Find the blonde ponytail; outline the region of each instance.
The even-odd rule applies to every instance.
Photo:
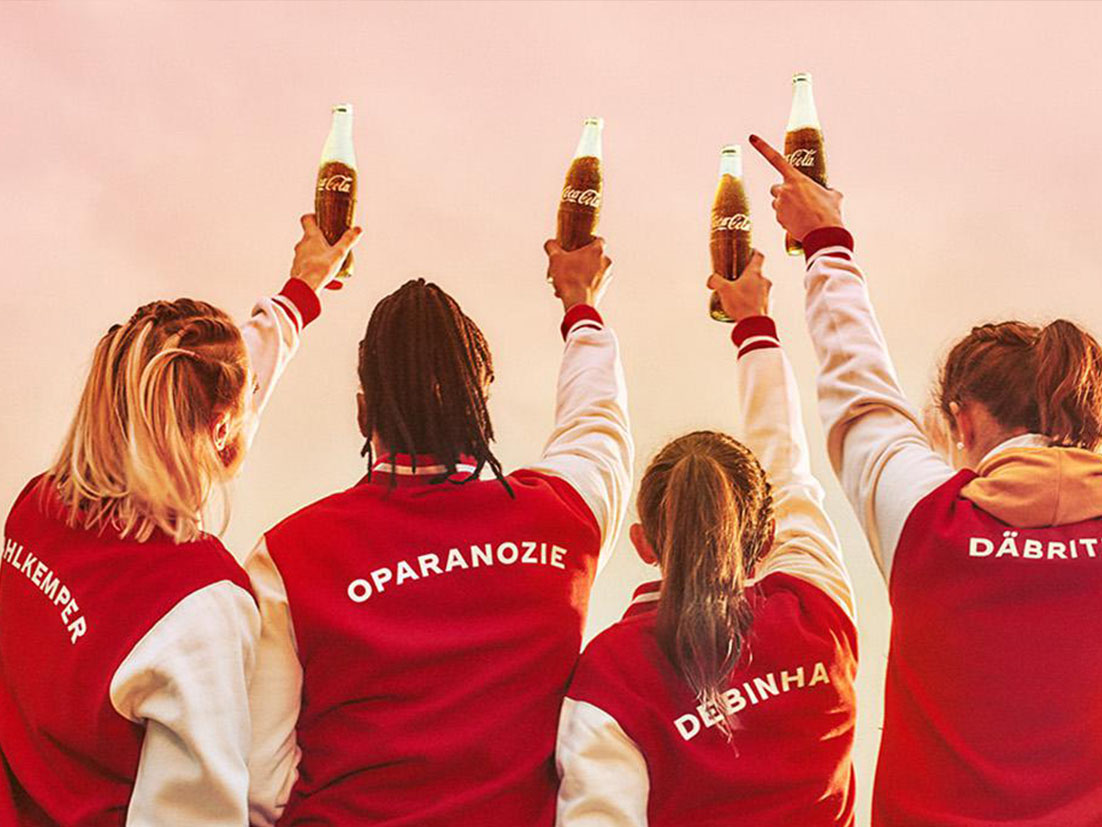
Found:
[[[200,535],[203,509],[214,485],[231,475],[239,458],[248,362],[241,333],[225,313],[205,303],[181,298],[175,302],[157,302],[140,308],[126,325],[114,326],[98,344],[82,397],[59,456],[50,472],[71,525],[146,541],[157,528],[179,542],[191,541]],[[231,425],[229,451],[218,452],[211,435],[216,421],[228,412]]]

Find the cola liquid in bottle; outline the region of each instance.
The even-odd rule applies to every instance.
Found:
[[[578,249],[592,241],[599,216],[602,196],[602,175],[601,168],[603,119],[599,118],[587,118],[584,122],[583,129],[574,158],[568,170],[558,209],[557,224],[557,242],[567,251]]]
[[[799,73],[793,76],[793,98],[785,137],[784,154],[789,163],[824,187],[828,185],[823,136],[813,97],[811,74]],[[786,250],[791,255],[802,254],[803,247],[799,240],[786,235]]]
[[[357,168],[352,136],[353,110],[349,103],[332,106],[332,125],[324,146],[318,172],[315,199],[315,212],[319,227],[328,242],[333,245],[353,225],[356,199]],[[349,252],[336,279],[346,279],[351,276],[353,268],[353,255]],[[326,285],[331,289],[340,289],[341,283],[335,279]]]
[[[719,178],[711,214],[710,248],[713,272],[729,280],[736,280],[748,264],[752,251],[750,210],[742,179],[741,149],[739,145],[729,145],[721,148]],[[729,323],[734,321],[724,311],[718,294],[713,291],[710,303],[710,315],[715,320]]]

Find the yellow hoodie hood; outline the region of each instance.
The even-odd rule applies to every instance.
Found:
[[[1032,528],[1069,524],[1102,517],[1102,455],[1082,449],[1057,447],[1011,447],[985,458],[977,470],[979,476],[964,487],[960,493],[989,514],[1015,527]]]

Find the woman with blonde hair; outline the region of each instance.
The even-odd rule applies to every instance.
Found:
[[[310,214],[302,219],[304,235],[296,247],[290,279],[277,296],[259,301],[250,319],[239,328],[223,311],[197,300],[157,301],[139,308],[126,323],[113,325],[98,343],[75,417],[54,466],[24,487],[7,518],[0,568],[0,747],[3,758],[0,811],[20,825],[241,825],[247,822],[249,723],[246,691],[260,619],[245,575],[217,538],[204,531],[203,513],[211,492],[238,470],[273,387],[299,343],[301,329],[320,313],[316,291],[332,278],[360,233],[355,229],[330,247]]]
[[[852,825],[854,792],[851,758],[855,713],[854,682],[857,652],[852,593],[833,526],[823,509],[823,492],[810,470],[797,390],[768,309],[769,282],[761,275],[761,255],[756,254],[738,281],[710,280],[734,325],[743,443],[725,434],[701,430],[675,439],[658,452],[644,474],[638,496],[639,523],[631,526],[630,537],[641,559],[660,568],[662,579],[640,586],[623,619],[593,640],[582,655],[563,706],[558,736],[557,763],[561,779],[556,822],[563,827],[661,827],[665,825]]]
[[[802,242],[807,261],[807,321],[820,362],[818,392],[831,460],[887,581],[893,616],[887,671],[883,731],[873,796],[874,825],[1082,825],[1102,823],[1102,651],[1097,643],[1102,589],[1102,347],[1086,330],[1062,318],[1041,327],[1016,321],[977,325],[951,348],[941,370],[935,400],[948,431],[948,459],[940,454],[901,389],[840,211],[841,195],[811,181],[759,138],[750,140],[784,177],[773,189],[778,222]]]

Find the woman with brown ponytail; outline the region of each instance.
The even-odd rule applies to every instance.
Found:
[[[641,559],[660,568],[663,579],[640,586],[624,618],[592,641],[582,656],[563,706],[556,757],[561,780],[556,821],[562,827],[624,827],[853,824],[854,789],[851,761],[855,707],[856,636],[851,590],[832,523],[823,511],[823,491],[811,473],[794,377],[767,312],[769,283],[761,274],[762,255],[756,253],[741,278],[732,283],[713,277],[708,286],[718,291],[734,326],[743,443],[721,433],[701,430],[673,440],[656,455],[643,476],[637,502],[640,522],[631,526],[630,537]]]
[[[246,575],[215,537],[205,532],[204,508],[213,490],[238,470],[273,387],[298,346],[301,329],[320,313],[316,292],[334,276],[360,231],[351,231],[331,247],[308,214],[287,283],[278,295],[260,300],[240,329],[222,310],[196,300],[157,301],[139,308],[125,323],[112,325],[98,344],[76,414],[55,465],[27,485],[8,515],[0,564],[0,810],[2,825],[190,825],[244,825],[247,821],[249,722],[247,688],[260,623]]]
[[[936,399],[948,433],[947,460],[938,453],[900,388],[840,211],[840,196],[803,176],[762,140],[750,140],[785,178],[773,191],[778,221],[803,244],[807,262],[807,319],[821,365],[818,390],[831,459],[888,583],[893,612],[882,741],[873,798],[874,825],[1085,825],[1102,823],[1102,617],[1102,416],[1102,349],[1090,334],[1065,319],[1039,327],[1015,321],[977,326],[952,348],[942,368]]]

